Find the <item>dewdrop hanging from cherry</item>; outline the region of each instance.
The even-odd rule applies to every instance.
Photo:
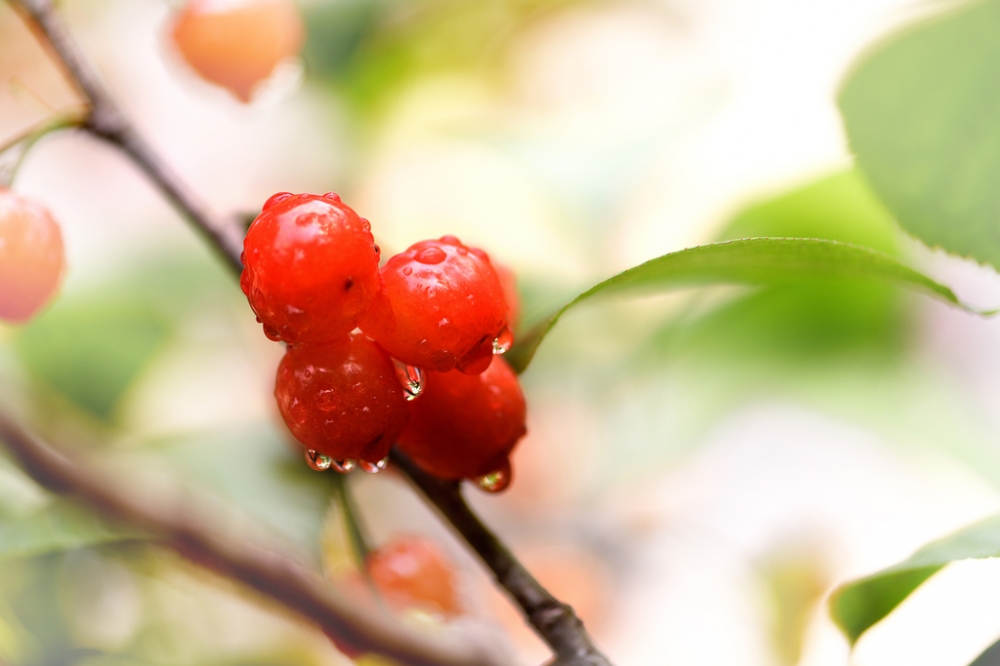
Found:
[[[525,432],[525,402],[516,375],[499,356],[512,345],[511,320],[518,310],[511,272],[498,273],[486,253],[449,236],[417,243],[391,258],[379,270],[379,252],[368,223],[332,193],[324,195],[280,193],[271,197],[249,228],[244,244],[241,286],[268,337],[289,344],[277,373],[275,395],[285,424],[305,449],[306,461],[314,470],[348,472],[357,466],[372,474],[386,468],[388,451],[396,443],[426,472],[444,479],[474,479],[486,491],[504,490],[511,480],[509,454]]]

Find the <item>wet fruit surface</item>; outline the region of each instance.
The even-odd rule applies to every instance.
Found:
[[[359,459],[376,463],[385,457],[406,423],[408,416],[405,400],[392,361],[385,352],[363,334],[354,333],[339,340],[327,343],[294,345],[289,348],[279,365],[276,381],[275,394],[280,412],[290,431],[307,449],[329,457],[336,461],[351,461]]]
[[[65,268],[65,256],[62,236],[58,225],[44,207],[23,198],[4,188],[0,188],[0,319],[15,323],[23,323],[32,318],[51,298],[60,284]]]
[[[444,479],[477,479],[498,471],[506,477],[500,490],[510,482],[508,454],[526,432],[525,423],[526,409],[524,397],[517,377],[501,357],[495,356],[487,370],[477,376],[454,371],[445,373],[427,372],[423,396],[410,403],[410,422],[400,437],[399,448],[425,471]]]
[[[290,342],[323,342],[343,337],[355,328],[372,303],[379,287],[378,252],[368,223],[332,193],[325,195],[280,193],[271,197],[250,227],[244,242],[244,267],[240,285],[269,337]]]
[[[382,270],[383,287],[371,310],[361,324],[362,329],[374,338],[396,358],[408,364],[441,372],[456,368],[474,374],[485,370],[493,353],[493,342],[507,328],[507,306],[502,285],[485,252],[463,245],[457,238],[446,236],[438,240],[423,241],[390,258]]]

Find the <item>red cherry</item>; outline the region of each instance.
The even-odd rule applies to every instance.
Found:
[[[297,54],[303,41],[304,31],[301,19],[294,3],[287,0],[190,0],[177,16],[172,32],[173,41],[185,59],[204,79],[228,89],[243,102],[249,102],[257,84],[270,76],[276,65],[283,60]]]
[[[526,431],[525,423],[526,409],[525,400],[517,377],[502,357],[494,356],[487,370],[479,375],[470,375],[455,371],[445,373],[427,372],[422,396],[410,403],[410,422],[399,438],[399,448],[424,470],[440,478],[448,479],[477,478],[499,471],[504,476],[503,485],[491,490],[501,490],[510,479],[508,455]]]
[[[280,193],[271,197],[250,227],[244,242],[244,266],[240,284],[268,337],[289,342],[322,342],[340,338],[354,329],[371,305],[379,289],[378,250],[370,230],[370,224],[332,193],[325,195]]]
[[[454,567],[438,547],[430,540],[420,536],[402,536],[372,551],[368,556],[367,565],[370,576],[380,594],[392,606],[400,610],[408,608],[419,607],[431,612],[447,616],[457,614],[460,609],[454,577]]]
[[[326,343],[293,345],[286,352],[279,365],[276,381],[275,395],[282,417],[296,439],[306,447],[337,460],[361,460],[377,462],[387,455],[407,421],[406,402],[391,359],[376,343],[359,333],[354,333],[339,340]]]
[[[493,342],[507,327],[507,308],[502,283],[484,251],[464,245],[452,235],[436,240],[428,240],[414,244],[407,250],[390,258],[381,271],[383,286],[372,308],[359,326],[396,358],[408,364],[441,372],[456,368],[474,374],[485,370],[493,353]]]
[[[44,207],[24,199],[0,186],[0,319],[22,324],[32,318],[50,299],[60,284],[65,266],[64,246],[59,226]]]

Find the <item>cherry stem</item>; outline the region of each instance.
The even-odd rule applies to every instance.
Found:
[[[348,485],[347,475],[337,473],[332,476],[336,500],[342,516],[349,543],[357,565],[363,576],[368,579],[367,559],[371,550],[356,507]]]
[[[87,64],[50,0],[8,0],[62,66],[69,79],[87,98],[91,109],[81,129],[118,147],[138,166],[172,204],[220,255],[238,276],[242,269],[241,255],[244,232],[237,221],[214,217],[139,135],[101,85],[95,71]],[[458,486],[426,475],[402,455],[394,451],[391,458],[494,573],[498,585],[504,588],[539,635],[554,651],[557,659],[548,666],[610,666],[610,662],[594,647],[592,640],[570,606],[558,601],[534,579],[507,548],[478,518],[465,503]],[[105,508],[97,501],[96,508]]]
[[[200,505],[195,498],[158,502],[139,492],[129,492],[114,478],[77,459],[69,459],[21,427],[15,420],[0,411],[0,439],[28,475],[50,491],[75,497],[124,527],[134,528],[193,563],[226,578],[237,581],[311,621],[339,645],[345,645],[361,652],[374,652],[406,664],[419,664],[427,666],[476,666],[500,663],[485,646],[444,640],[440,635],[430,639],[424,632],[408,628],[386,613],[364,608],[335,593],[328,582],[290,557],[240,541],[226,535],[225,527],[206,522],[204,516],[190,509]]]
[[[550,666],[610,666],[610,662],[597,650],[582,623],[571,607],[555,598],[530,574],[501,540],[478,518],[465,501],[459,483],[438,479],[423,471],[397,449],[392,449],[390,461],[403,471],[413,484],[436,508],[492,572],[496,581],[522,610],[528,621],[539,635],[553,650],[558,658]]]
[[[0,187],[10,188],[25,157],[31,148],[42,138],[51,133],[64,129],[81,127],[83,121],[81,117],[68,115],[57,117],[44,122],[29,129],[0,146],[0,158],[6,160],[7,164],[0,164]]]

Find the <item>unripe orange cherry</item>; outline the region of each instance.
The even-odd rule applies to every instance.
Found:
[[[445,616],[456,615],[460,609],[454,578],[454,567],[436,545],[428,539],[420,536],[401,536],[369,553],[367,561],[368,572],[377,590],[390,605],[399,610],[416,607]]]
[[[172,30],[172,40],[184,58],[201,77],[229,90],[243,102],[249,102],[257,84],[269,77],[278,63],[298,53],[303,40],[304,30],[300,16],[294,3],[289,0],[189,0],[177,17]]]
[[[65,267],[64,245],[59,227],[45,207],[24,199],[0,186],[0,318],[15,323],[27,322],[47,303],[59,286]]]

